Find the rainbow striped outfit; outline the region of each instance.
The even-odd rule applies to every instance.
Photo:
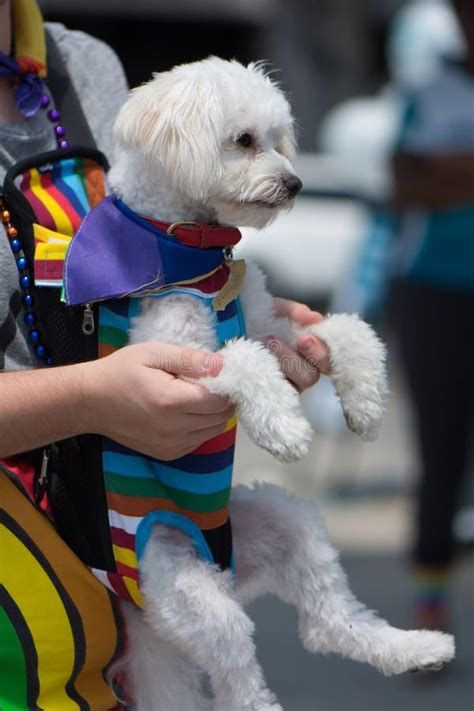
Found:
[[[203,444],[193,452],[173,461],[162,461],[136,453],[111,440],[104,440],[103,463],[111,538],[117,568],[116,573],[94,570],[94,574],[121,597],[141,605],[141,597],[138,585],[138,564],[155,522],[179,528],[190,537],[199,555],[210,562],[224,564],[229,563],[231,548],[231,533],[228,509],[231,487],[236,429],[235,418],[229,422],[225,432]],[[100,306],[99,355],[106,355],[127,344],[130,319],[139,313],[141,299],[113,300]],[[210,277],[189,287],[170,288],[154,298],[166,298],[169,294],[186,293],[204,302],[212,313],[212,300],[228,277],[228,268],[225,264]],[[216,331],[220,347],[228,340],[245,334],[245,326],[238,299],[229,303],[224,311],[214,313]]]

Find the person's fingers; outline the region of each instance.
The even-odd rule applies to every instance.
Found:
[[[185,427],[185,431],[189,433],[197,432],[210,427],[225,426],[227,422],[235,416],[235,409],[232,405],[224,411],[219,413],[202,415],[194,414],[186,415]]]
[[[230,405],[229,399],[225,396],[210,393],[204,386],[198,383],[185,381],[178,378],[171,382],[169,394],[173,401],[181,403],[186,414],[198,415],[200,416],[204,415],[225,413],[229,409]]]
[[[192,378],[197,378],[205,376],[214,376],[218,374],[222,368],[223,360],[222,355],[206,351],[202,351],[187,347],[178,346],[162,342],[151,342],[147,359],[147,365],[152,368],[157,368],[174,375],[180,375]]]
[[[307,305],[297,302],[280,298],[273,298],[274,305],[277,316],[281,317],[285,317],[298,324],[304,326],[320,323],[324,319],[323,315],[318,312],[311,310]]]
[[[186,444],[180,452],[178,456],[183,456],[195,450],[205,442],[223,433],[226,429],[226,425],[220,425],[199,430],[189,435],[186,440]]]
[[[324,342],[312,335],[302,335],[297,339],[296,347],[299,353],[312,364],[316,366],[321,373],[328,375],[331,369],[330,362],[330,352],[328,347]]]
[[[312,386],[319,380],[320,374],[318,369],[315,364],[308,359],[300,355],[287,344],[279,339],[272,337],[267,341],[267,348],[278,358],[280,365],[282,371],[289,381],[293,383],[298,390],[302,391]]]

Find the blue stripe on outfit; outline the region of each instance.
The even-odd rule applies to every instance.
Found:
[[[146,516],[139,525],[136,534],[136,552],[138,560],[142,557],[147,543],[149,539],[154,525],[159,524],[170,526],[182,531],[192,540],[197,552],[203,560],[206,560],[212,564],[215,564],[214,557],[202,533],[196,524],[184,516],[176,512],[164,511],[154,511]],[[234,571],[234,564],[231,569]]]
[[[202,474],[215,472],[226,468],[233,462],[234,446],[231,446],[222,451],[211,453],[201,454],[191,453],[166,463],[168,467],[182,471],[189,470],[198,477]],[[128,448],[115,441],[104,438],[104,451],[111,455],[118,455],[124,457],[134,453]],[[144,454],[140,454],[140,458],[148,462],[150,468],[160,464],[160,460],[151,457]]]
[[[234,457],[234,445],[222,451],[211,453],[201,454],[191,453],[168,463],[174,468],[184,471],[191,471],[198,475],[213,472],[224,469],[232,464]]]
[[[225,321],[230,318],[237,315],[236,301],[231,301],[226,307],[223,311],[217,311],[217,318],[218,322]]]
[[[123,315],[114,311],[108,308],[102,310],[100,321],[101,326],[107,326],[119,329],[127,333],[128,323],[128,319],[127,315]]]
[[[114,314],[121,316],[128,320],[130,318],[138,314],[139,309],[136,308],[136,302],[134,301],[130,303],[128,299],[115,298],[108,300],[106,308],[104,306],[104,313],[110,311]],[[102,321],[102,312],[101,314],[101,323]]]
[[[103,457],[104,471],[131,478],[156,479],[166,485],[185,491],[190,491],[194,493],[214,493],[230,487],[232,472],[232,464],[223,469],[209,473],[196,474],[192,472],[184,472],[169,466],[165,463],[157,460],[147,460],[134,454],[126,455],[121,455],[104,450]]]

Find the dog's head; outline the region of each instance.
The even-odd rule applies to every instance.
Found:
[[[203,61],[176,67],[168,72],[156,74],[150,82],[133,90],[118,116],[115,127],[117,140],[122,149],[135,151],[167,181],[174,191],[190,204],[203,207],[220,224],[261,228],[272,220],[280,209],[289,208],[301,187],[301,182],[294,172],[295,145],[293,122],[289,105],[283,94],[258,63],[245,67],[237,62],[212,57]]]

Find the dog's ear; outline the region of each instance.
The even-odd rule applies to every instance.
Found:
[[[170,182],[197,200],[205,199],[210,181],[218,178],[221,169],[220,158],[220,147],[223,118],[222,104],[212,83],[205,78],[172,72],[156,74],[150,82],[131,91],[128,99],[120,111],[115,124],[115,133],[118,144],[126,149],[135,148],[148,160],[164,171]]]

